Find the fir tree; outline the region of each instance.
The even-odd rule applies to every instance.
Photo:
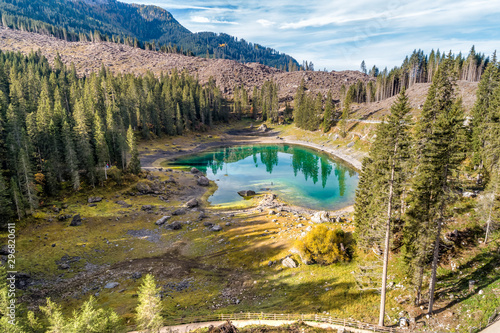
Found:
[[[129,173],[130,172],[134,174],[139,174],[141,170],[140,161],[138,156],[138,152],[136,143],[134,133],[131,126],[130,125],[127,131],[127,142],[129,149],[131,157],[128,166]]]
[[[160,298],[159,293],[161,289],[156,286],[156,282],[152,274],[147,274],[144,278],[142,284],[139,288],[138,295],[138,301],[139,303],[136,309],[137,315],[137,321],[140,329],[147,330],[150,332],[158,332],[162,326],[163,320],[160,313],[163,311],[163,305]]]
[[[429,248],[432,247],[432,265],[429,292],[429,313],[433,312],[434,294],[439,253],[440,240],[442,227],[446,220],[446,208],[450,201],[450,179],[464,157],[464,148],[465,138],[463,126],[463,111],[460,100],[456,100],[454,91],[456,76],[453,69],[453,63],[450,55],[438,69],[428,93],[416,130],[416,172],[413,182],[410,204],[408,232],[420,230],[417,238],[411,240],[413,244],[409,244],[411,256],[418,261],[417,301],[419,300],[423,270]]]

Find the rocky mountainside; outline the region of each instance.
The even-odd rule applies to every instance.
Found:
[[[126,3],[115,0],[1,0],[0,5],[1,25],[19,30],[46,34],[68,41],[110,41],[146,49],[169,49],[169,53],[179,53],[214,58],[235,60],[241,62],[252,61],[278,68],[285,69],[291,66],[296,68],[300,65],[294,58],[271,48],[256,44],[222,33],[205,32],[193,33],[180,24],[167,10],[158,6]]]
[[[231,96],[234,87],[243,84],[251,94],[254,86],[261,87],[265,81],[272,80],[278,83],[280,88],[279,97],[281,101],[292,99],[302,78],[304,78],[307,89],[315,93],[320,92],[325,95],[330,88],[333,93],[333,97],[338,99],[341,85],[351,85],[359,80],[366,81],[371,78],[357,71],[327,72],[316,72],[308,71],[286,72],[257,63],[240,63],[232,60],[220,59],[210,59],[144,50],[114,43],[104,42],[69,42],[45,35],[4,28],[0,28],[0,49],[6,51],[17,51],[27,54],[33,51],[40,51],[52,63],[58,52],[64,64],[69,65],[73,62],[79,75],[87,75],[100,69],[102,65],[114,72],[141,74],[151,71],[155,74],[167,73],[175,69],[179,71],[185,70],[200,80],[202,84],[207,82],[211,76],[216,80],[216,84],[226,96]]]
[[[348,86],[355,83],[359,80],[366,82],[372,78],[358,71],[325,72],[319,71],[306,71],[286,72],[257,63],[241,63],[236,61],[223,59],[210,59],[144,50],[114,43],[104,42],[69,42],[45,35],[4,28],[0,28],[0,49],[6,51],[17,51],[27,54],[38,50],[52,62],[58,53],[66,65],[74,64],[79,75],[86,75],[98,71],[103,65],[116,73],[133,73],[140,76],[150,70],[156,75],[169,72],[175,69],[179,71],[185,70],[191,74],[198,77],[202,84],[208,82],[210,76],[214,78],[217,85],[225,95],[230,97],[235,86],[244,85],[251,95],[254,86],[261,87],[265,81],[272,80],[278,83],[280,102],[291,101],[301,80],[304,79],[307,88],[310,92],[326,94],[331,89],[334,99],[340,99],[340,89],[342,85]],[[355,118],[374,119],[379,119],[386,114],[395,98],[392,97],[386,100],[354,106]],[[464,107],[469,111],[472,107],[476,98],[477,82],[459,81],[457,90],[463,101]],[[411,105],[416,111],[423,105],[430,83],[413,84],[407,91]]]

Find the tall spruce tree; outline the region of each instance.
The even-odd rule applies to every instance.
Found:
[[[129,172],[136,174],[139,174],[141,170],[141,167],[135,138],[134,133],[131,126],[129,126],[127,133],[127,142],[129,149],[130,154],[131,156],[129,161],[128,168]]]
[[[443,62],[437,71],[429,91],[419,120],[416,129],[416,169],[412,184],[412,192],[410,197],[409,222],[406,229],[408,252],[418,268],[417,281],[417,301],[420,301],[423,270],[430,250],[432,250],[432,257],[431,276],[429,290],[429,313],[433,313],[434,294],[437,277],[437,271],[440,241],[442,227],[447,218],[447,207],[452,199],[450,193],[450,180],[464,158],[465,135],[463,109],[460,101],[455,98],[456,75],[450,54]]]
[[[401,200],[402,188],[407,181],[409,176],[408,164],[410,145],[410,126],[411,120],[409,113],[411,109],[404,88],[391,108],[391,114],[377,127],[376,138],[371,149],[369,158],[364,161],[359,187],[356,193],[355,216],[355,221],[358,233],[363,237],[370,234],[369,238],[379,246],[383,239],[383,266],[379,323],[380,327],[384,324],[387,275],[392,227],[394,216],[402,214],[398,211],[402,206],[398,204]]]

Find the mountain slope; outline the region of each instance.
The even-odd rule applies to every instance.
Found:
[[[251,61],[278,67],[285,68],[291,63],[297,66],[296,60],[289,56],[268,48],[241,40],[226,34],[217,34],[208,32],[198,33],[192,33],[173,18],[169,12],[159,7],[124,3],[114,0],[1,0],[0,5],[0,10],[2,25],[21,30],[45,33],[70,41],[104,39],[125,42],[128,36],[128,43],[134,45],[133,38],[141,42],[155,43],[155,47],[162,45],[174,44],[184,50],[190,50],[195,56],[206,56],[207,51],[210,57],[230,59],[238,61]],[[105,36],[96,35],[96,31]]]
[[[132,73],[143,76],[148,70],[159,76],[162,72],[166,73],[175,69],[181,71],[185,70],[191,75],[199,78],[202,84],[208,82],[210,76],[214,78],[217,85],[226,96],[231,95],[234,87],[243,84],[251,95],[254,86],[261,87],[266,81],[273,80],[279,84],[279,97],[281,101],[292,99],[303,77],[307,88],[314,93],[320,92],[325,95],[331,88],[334,98],[340,99],[340,89],[342,84],[348,85],[356,83],[359,78],[363,81],[371,80],[368,76],[357,71],[329,72],[319,72],[304,71],[286,72],[257,63],[247,63],[243,64],[232,60],[222,59],[207,59],[168,53],[163,53],[139,49],[120,44],[105,42],[94,43],[88,42],[69,42],[45,35],[9,29],[0,27],[0,50],[9,51],[19,51],[25,54],[39,50],[52,63],[58,52],[62,61],[69,66],[73,63],[79,75],[86,75],[100,70],[102,64],[116,73]]]

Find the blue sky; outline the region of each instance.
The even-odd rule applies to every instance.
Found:
[[[369,67],[376,65],[381,69],[385,67],[391,68],[401,64],[402,60],[415,49],[422,49],[428,54],[432,48],[444,51],[468,53],[473,44],[479,52],[491,55],[500,45],[500,1],[426,0],[415,1],[391,0],[317,0],[313,2],[303,1],[277,0],[228,1],[224,0],[195,0],[187,2],[180,0],[124,0],[131,3],[153,4],[168,10],[184,26],[194,32],[204,31],[223,32],[251,42],[261,44],[291,55],[301,63],[304,60],[312,61],[316,69],[340,70],[351,69],[357,70],[363,59]]]

